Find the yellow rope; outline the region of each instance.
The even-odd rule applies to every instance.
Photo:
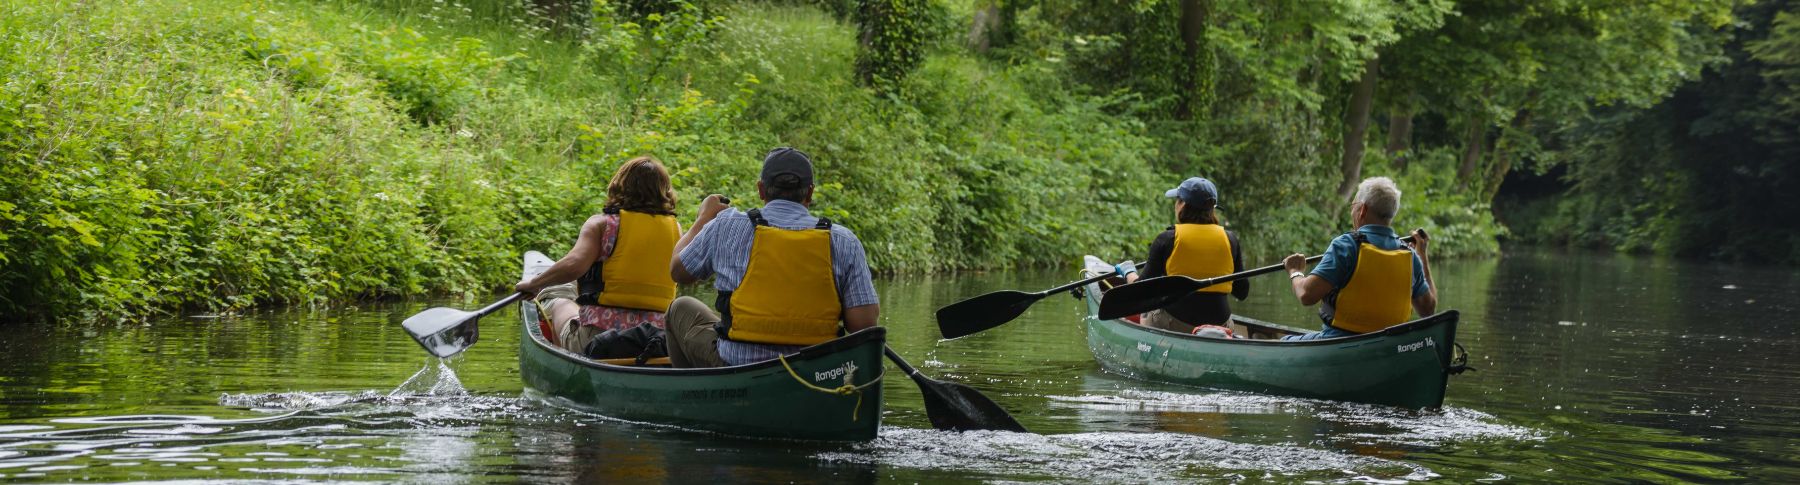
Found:
[[[798,382],[807,388],[822,393],[845,396],[854,394],[858,399],[852,413],[852,420],[856,422],[862,399],[862,391],[867,387],[878,384],[885,376],[885,372],[870,381],[860,385],[845,384],[835,388],[827,388],[816,385],[807,381],[796,373],[782,355],[778,355],[778,359],[790,375]]]

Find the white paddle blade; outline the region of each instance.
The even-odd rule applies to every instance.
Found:
[[[429,309],[411,317],[402,322],[403,328],[427,351],[440,358],[447,358],[461,352],[474,344],[478,336],[478,325],[474,325],[475,316],[469,312],[449,308],[439,307]]]

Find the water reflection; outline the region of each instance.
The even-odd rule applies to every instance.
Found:
[[[1076,277],[1071,271],[1024,271],[890,279],[879,283],[894,347],[936,377],[970,384],[999,401],[1039,435],[935,432],[927,428],[917,389],[907,380],[888,381],[881,439],[865,444],[815,444],[731,439],[596,416],[520,389],[516,339],[506,312],[484,319],[483,341],[447,363],[425,355],[394,323],[427,306],[479,304],[420,302],[79,328],[13,325],[0,342],[0,479],[129,481],[171,479],[416,481],[832,481],[837,482],[1255,480],[1384,481],[1440,478],[1455,482],[1507,479],[1564,480],[1581,477],[1651,481],[1799,481],[1800,377],[1799,277],[1793,272],[1577,254],[1522,252],[1484,260],[1440,262],[1436,267],[1445,307],[1463,310],[1460,338],[1480,370],[1453,378],[1444,410],[1421,412],[1145,383],[1098,371],[1087,351],[1074,298],[1046,299],[1016,322],[956,341],[938,341],[930,311],[964,297],[1001,288],[1043,289]],[[1249,316],[1314,327],[1316,319],[1276,285],[1256,285],[1252,298],[1237,307]]]

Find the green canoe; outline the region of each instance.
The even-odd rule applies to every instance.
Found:
[[[1416,409],[1442,406],[1449,376],[1462,368],[1452,360],[1458,312],[1448,311],[1369,334],[1312,341],[1286,341],[1245,338],[1231,339],[1195,336],[1142,326],[1125,320],[1099,320],[1100,285],[1090,283],[1083,292],[1087,307],[1085,322],[1088,345],[1097,362],[1108,372],[1143,380],[1299,397],[1397,406]],[[1300,330],[1234,315],[1233,321],[1257,337],[1278,336]]]
[[[665,366],[616,365],[588,359],[550,344],[538,329],[538,309],[529,301],[520,306],[522,330],[520,371],[527,388],[564,400],[576,406],[608,417],[746,437],[836,441],[865,441],[876,437],[882,405],[881,379],[885,329],[878,326],[805,349],[781,359],[723,368],[673,369]],[[535,250],[525,256],[525,276],[533,276],[548,268],[554,262]],[[824,388],[838,388],[847,384],[861,389],[841,394],[827,393]]]

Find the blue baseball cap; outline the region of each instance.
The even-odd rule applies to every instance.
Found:
[[[1199,205],[1210,202],[1217,208],[1218,191],[1214,183],[1206,179],[1198,177],[1192,177],[1185,180],[1177,187],[1165,192],[1165,197],[1178,199],[1186,203]]]

